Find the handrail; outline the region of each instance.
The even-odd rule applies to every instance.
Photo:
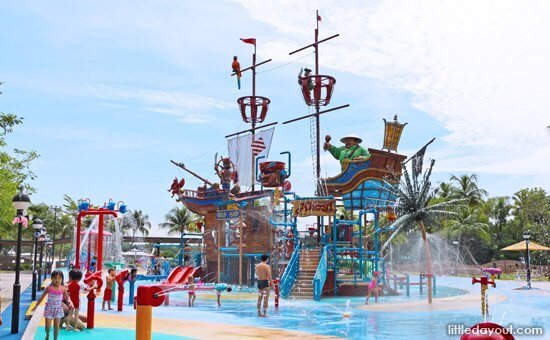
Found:
[[[299,263],[301,247],[299,243],[294,250],[286,268],[281,278],[280,285],[280,289],[281,295],[284,299],[289,296],[297,277],[299,273]]]
[[[316,301],[320,300],[325,282],[327,278],[328,264],[328,254],[330,245],[326,245],[328,246],[323,247],[322,253],[313,281],[313,297]]]

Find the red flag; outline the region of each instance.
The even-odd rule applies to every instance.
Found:
[[[252,45],[256,46],[256,38],[240,38],[240,40],[241,40],[245,43],[252,44]]]
[[[322,19],[320,15],[317,15],[317,19],[318,21],[322,21]]]

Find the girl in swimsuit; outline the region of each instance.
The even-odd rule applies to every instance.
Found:
[[[54,329],[54,340],[57,340],[60,326],[60,320],[65,316],[62,303],[63,298],[69,301],[69,309],[75,308],[70,300],[66,289],[63,283],[63,272],[56,270],[51,273],[51,284],[44,291],[42,295],[37,302],[34,308],[42,302],[47,295],[48,298],[45,307],[44,317],[45,319],[46,340],[48,340],[53,319]]]
[[[188,304],[190,308],[191,307],[195,305],[194,304],[196,297],[195,287],[194,278],[195,277],[191,276],[188,279],[188,290],[189,300]]]
[[[373,277],[371,281],[368,286],[368,293],[367,295],[365,304],[368,304],[368,301],[372,293],[374,293],[375,299],[375,303],[377,303],[378,298],[379,294],[378,281],[379,272],[375,271],[373,274]]]

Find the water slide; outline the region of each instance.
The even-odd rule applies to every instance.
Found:
[[[190,266],[185,267],[179,266],[178,266],[172,270],[167,279],[165,283],[166,284],[168,285],[185,284],[187,283],[188,277],[195,273],[195,271],[199,268],[195,269],[194,267]]]

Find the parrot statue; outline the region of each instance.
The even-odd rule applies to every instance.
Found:
[[[240,90],[241,89],[241,85],[240,81],[241,77],[241,69],[239,61],[237,56],[235,56],[233,57],[232,68],[233,72],[236,74],[237,78],[238,89]]]

